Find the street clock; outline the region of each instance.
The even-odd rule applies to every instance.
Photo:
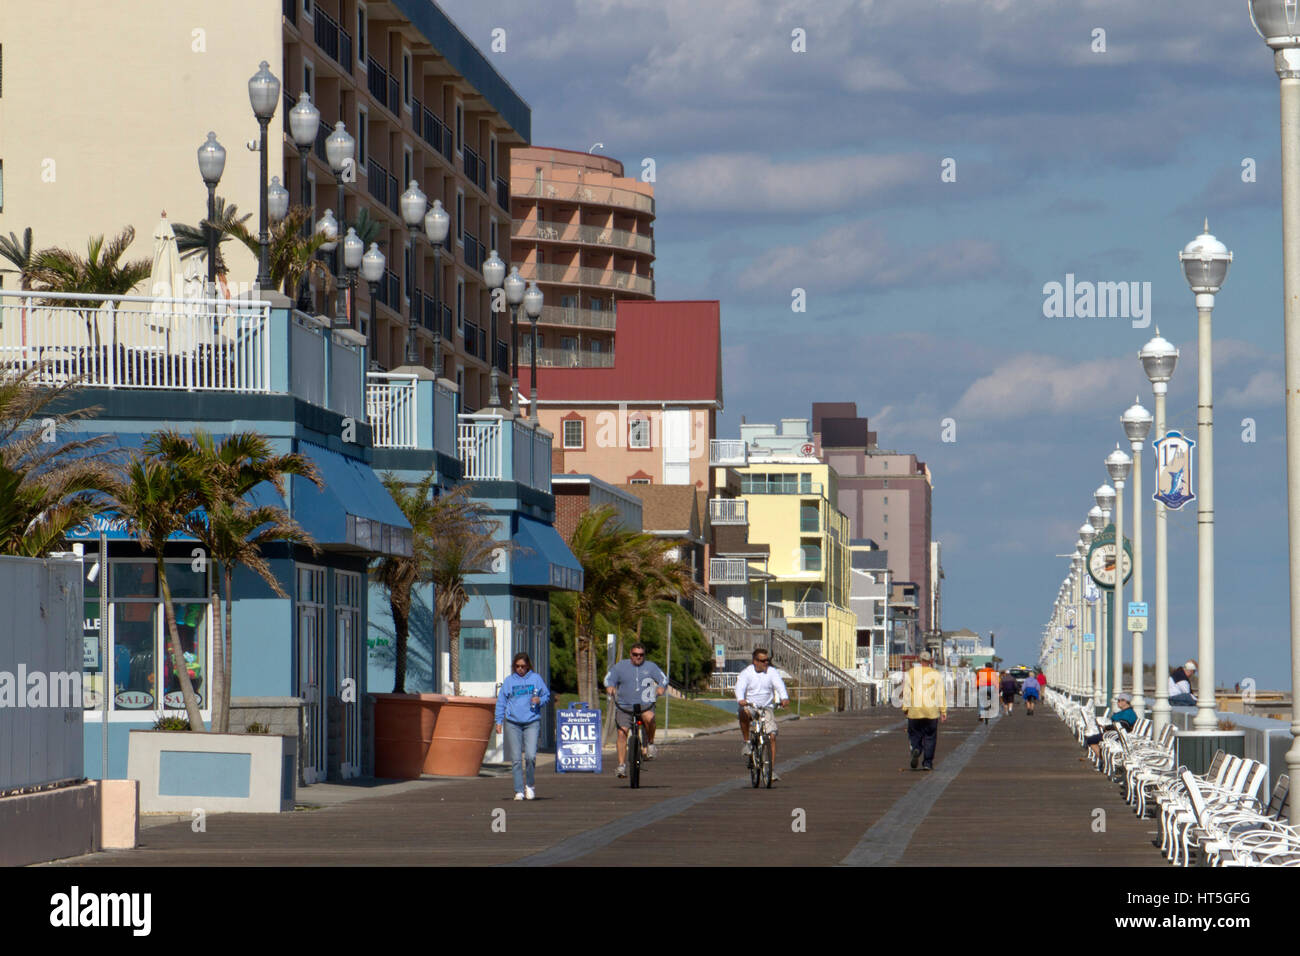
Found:
[[[1115,529],[1112,523],[1099,534],[1088,552],[1087,565],[1089,575],[1098,586],[1105,589],[1114,589],[1116,579],[1116,558]],[[1126,584],[1132,574],[1132,558],[1130,541],[1126,538],[1123,543],[1122,556],[1122,566],[1123,580]]]

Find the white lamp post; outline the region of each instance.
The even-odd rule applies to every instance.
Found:
[[[1198,539],[1198,703],[1192,729],[1207,732],[1217,730],[1215,687],[1214,589],[1213,403],[1212,398],[1212,313],[1216,294],[1225,280],[1232,260],[1232,253],[1208,231],[1208,220],[1204,232],[1186,246],[1179,256],[1187,281],[1195,295],[1198,315],[1198,442],[1202,460],[1200,466],[1200,488],[1197,501]]]
[[[1132,451],[1133,473],[1134,526],[1132,535],[1133,545],[1133,602],[1143,602],[1143,584],[1141,451],[1151,427],[1153,417],[1135,398],[1135,404],[1126,410],[1121,420]],[[1132,644],[1133,690],[1134,698],[1132,702],[1137,714],[1142,717],[1145,713],[1146,701],[1143,693],[1144,685],[1144,633],[1140,630],[1133,630],[1131,634]],[[1158,684],[1160,676],[1157,672],[1156,679]]]
[[[1285,394],[1287,449],[1290,606],[1290,635],[1293,701],[1300,692],[1300,242],[1296,241],[1300,231],[1300,31],[1297,27],[1298,6],[1295,0],[1251,0],[1250,7],[1253,24],[1274,52],[1274,65],[1280,81],[1284,315]],[[1285,757],[1291,780],[1300,780],[1300,707],[1292,706],[1292,745]],[[1300,801],[1291,800],[1290,820],[1293,825],[1300,825]],[[1204,687],[1208,686],[1213,694],[1213,684],[1202,684],[1201,698],[1206,697]]]
[[[1124,512],[1123,508],[1124,488],[1132,466],[1132,459],[1118,447],[1105,460],[1106,467],[1115,487],[1115,535],[1116,563],[1112,610],[1113,683],[1112,694],[1118,693],[1123,689],[1122,678],[1123,643],[1122,638],[1127,615],[1123,602],[1124,588],[1123,562],[1124,554]]]
[[[1100,708],[1106,708],[1112,699],[1111,694],[1116,690],[1109,686],[1112,672],[1107,672],[1108,653],[1111,648],[1110,634],[1113,626],[1112,621],[1115,611],[1113,607],[1107,608],[1103,592],[1098,601],[1100,612],[1101,625],[1096,635],[1098,664],[1097,671],[1099,683],[1096,699]],[[1115,490],[1109,485],[1103,484],[1094,493],[1094,499],[1102,514],[1102,530],[1110,524],[1115,502]]]
[[[1077,551],[1077,562],[1076,575],[1078,583],[1078,628],[1080,635],[1081,658],[1084,662],[1083,687],[1080,696],[1090,696],[1093,690],[1093,668],[1087,666],[1090,661],[1083,635],[1088,629],[1086,621],[1087,610],[1085,573],[1087,550],[1095,538],[1097,532],[1089,523],[1081,525],[1078,532],[1080,545]]]
[[[1157,499],[1155,507],[1155,583],[1154,606],[1155,628],[1155,705],[1152,711],[1152,719],[1157,735],[1169,723],[1171,711],[1168,702],[1167,678],[1169,673],[1168,622],[1167,511],[1165,504]],[[1155,403],[1154,425],[1157,439],[1162,438],[1166,430],[1165,410],[1168,385],[1176,366],[1179,355],[1178,349],[1161,337],[1158,328],[1156,336],[1145,345],[1139,353],[1146,375],[1152,384]]]

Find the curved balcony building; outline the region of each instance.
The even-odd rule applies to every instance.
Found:
[[[621,300],[654,300],[654,186],[625,175],[622,163],[609,157],[555,148],[523,147],[512,150],[510,196],[512,219],[510,262],[519,266],[522,277],[541,286],[546,304],[538,325],[538,364],[542,366],[606,367],[612,364],[617,319],[616,307]],[[531,360],[531,343],[521,336],[520,366]]]

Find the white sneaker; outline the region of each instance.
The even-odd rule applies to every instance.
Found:
[[[626,777],[627,773],[626,766],[625,764],[618,764],[616,776],[620,778]]]
[[[747,741],[742,747],[741,755],[744,757],[750,756],[752,753],[752,744]]]
[[[524,794],[524,798],[527,800],[531,800],[535,799],[535,792],[534,788],[530,786],[526,786]]]
[[[524,793],[520,792],[516,792],[514,796],[514,801],[521,801],[525,799]]]
[[[656,745],[650,743],[647,747],[647,759],[652,759],[656,758],[657,754],[657,750]]]

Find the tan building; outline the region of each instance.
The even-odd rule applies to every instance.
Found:
[[[606,367],[612,366],[618,302],[654,299],[654,201],[652,184],[625,175],[622,163],[609,157],[554,148],[526,147],[511,152],[511,210],[514,221],[510,260],[525,279],[536,280],[544,293],[546,304],[538,324],[538,364],[543,366]],[[521,365],[526,362],[532,345],[521,343]]]
[[[488,405],[488,363],[494,352],[504,368],[508,323],[500,323],[497,348],[490,343],[490,313],[480,265],[494,247],[505,257],[510,245],[510,212],[505,174],[512,150],[531,136],[531,110],[465,35],[429,0],[224,0],[135,0],[126,7],[110,0],[47,0],[0,5],[0,37],[5,38],[0,122],[0,231],[19,233],[31,226],[37,248],[56,245],[84,250],[88,236],[136,228],[128,258],[149,258],[152,233],[164,209],[171,221],[198,224],[206,214],[206,193],[195,155],[210,129],[226,149],[226,167],[216,193],[252,216],[248,225],[257,230],[259,154],[244,147],[259,136],[246,85],[263,59],[281,83],[282,100],[269,126],[268,175],[279,175],[295,204],[300,201],[299,153],[287,133],[287,111],[306,90],[322,113],[321,130],[308,160],[307,183],[318,215],[328,208],[339,214],[336,181],[325,160],[324,140],[339,119],[357,140],[355,179],[345,184],[345,226],[355,223],[362,209],[380,224],[376,238],[388,262],[376,303],[363,285],[357,297],[356,317],[363,332],[375,321],[373,357],[383,369],[404,364],[409,316],[418,320],[418,351],[425,365],[433,361],[432,328],[441,322],[445,375],[459,384],[467,410]],[[410,265],[407,230],[398,213],[398,197],[412,178],[451,214],[451,230],[441,261],[441,308],[433,299],[433,252],[422,233]],[[224,244],[233,290],[250,287],[256,275],[256,259],[235,241]]]

